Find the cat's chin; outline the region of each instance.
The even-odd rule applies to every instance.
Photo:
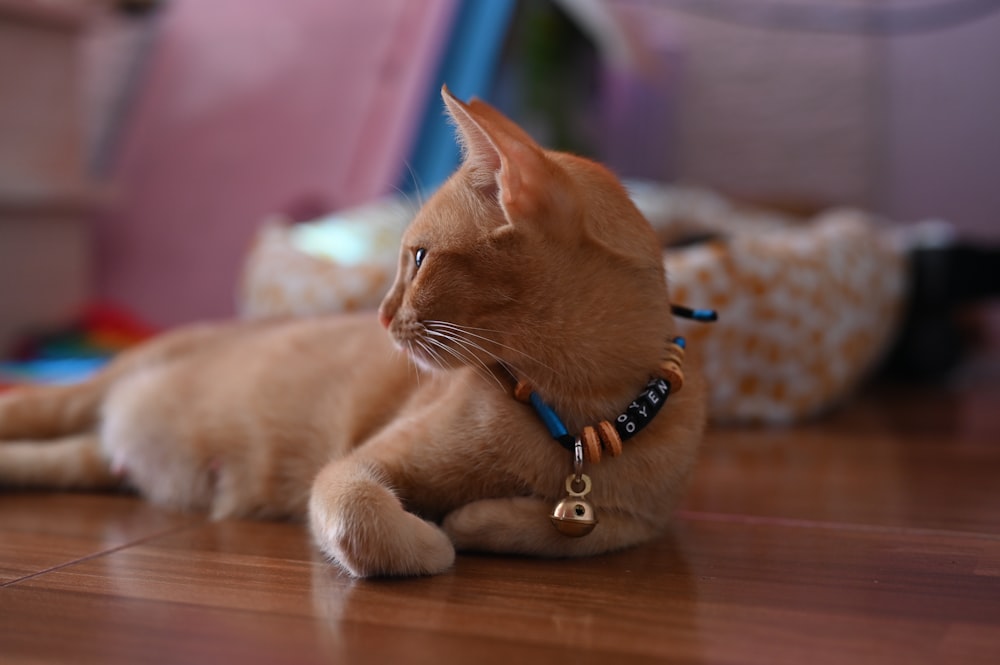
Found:
[[[448,371],[450,368],[442,365],[440,359],[434,359],[423,356],[418,349],[405,350],[404,352],[413,364],[420,370],[425,372],[440,373]]]

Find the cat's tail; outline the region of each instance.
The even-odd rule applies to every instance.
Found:
[[[118,356],[103,370],[86,381],[72,385],[19,387],[7,392],[0,392],[0,442],[49,440],[93,432],[96,428],[105,396],[113,384],[142,365],[168,361],[172,359],[230,338],[232,326],[216,324],[200,324],[164,334]],[[268,325],[263,320],[258,326]]]
[[[0,442],[22,440],[46,440],[88,432],[95,429],[102,401],[110,383],[109,377],[104,373],[84,382],[70,385],[21,387],[0,393]]]

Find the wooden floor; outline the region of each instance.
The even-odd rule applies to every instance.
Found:
[[[972,368],[952,386],[933,389],[874,388],[823,421],[786,430],[716,429],[711,432],[692,490],[672,533],[652,545],[586,561],[547,561],[461,555],[453,572],[436,578],[353,582],[317,558],[301,526],[281,523],[211,522],[157,511],[128,496],[0,494],[0,661],[4,663],[469,663],[482,664],[668,662],[791,663],[1000,663],[1000,370],[990,364]]]

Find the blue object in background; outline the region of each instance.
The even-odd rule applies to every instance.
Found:
[[[447,120],[438,90],[443,83],[461,100],[476,96],[485,98],[491,88],[503,45],[516,5],[515,0],[488,0],[490,1],[462,2],[452,30],[451,40],[445,52],[436,82],[429,99],[409,162],[409,169],[404,175],[400,188],[403,192],[429,194],[448,178],[458,165],[460,156],[454,137],[454,131]]]
[[[87,379],[109,363],[110,357],[89,357],[87,358],[63,358],[41,359],[17,362],[0,362],[0,385],[33,384],[58,384],[73,383]]]

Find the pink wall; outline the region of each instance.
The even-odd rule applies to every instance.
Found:
[[[440,52],[446,41],[457,0],[382,0],[362,4],[348,0],[172,0],[168,5],[139,99],[132,110],[112,179],[117,195],[110,209],[96,221],[99,294],[129,307],[157,326],[231,315],[240,266],[248,244],[264,216],[304,204],[318,209],[352,205],[388,191],[396,180],[420,118],[412,109],[424,109]]]
[[[883,206],[890,215],[903,219],[937,216],[953,221],[964,234],[1000,241],[1000,12],[983,20],[947,30],[895,39],[886,45],[887,112],[885,117],[888,154]]]
[[[951,221],[965,234],[1000,239],[1000,11],[963,24],[931,31],[882,36],[812,32],[777,28],[761,2],[727,17],[726,2],[697,11],[676,11],[673,3],[617,1],[618,8],[640,16],[645,30],[667,26],[681,55],[677,88],[674,169],[681,179],[708,185],[732,194],[765,201],[800,201],[811,204],[852,204],[874,209],[900,221],[940,216]],[[906,0],[858,0],[854,2],[800,0],[790,3],[815,20],[853,8],[910,10],[933,6],[938,16],[957,11],[959,3]]]

